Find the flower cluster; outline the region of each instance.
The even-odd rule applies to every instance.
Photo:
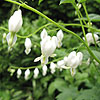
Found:
[[[63,68],[64,69],[70,69],[71,75],[74,76],[76,72],[76,68],[80,65],[81,65],[83,57],[83,54],[80,52],[77,53],[75,51],[71,52],[68,56],[69,57],[65,56],[63,60],[58,61],[56,65],[55,65],[51,63],[52,67],[50,67],[51,69],[51,73],[54,72],[55,72],[55,68],[59,68],[61,72]],[[54,68],[54,66],[55,66],[55,67]]]
[[[46,65],[48,62],[48,58],[52,56],[53,56],[53,54],[55,50],[57,47],[60,48],[62,44],[63,34],[62,30],[59,30],[57,34],[57,36],[50,37],[47,33],[47,32],[44,28],[43,31],[41,33],[41,43],[40,41],[42,55],[41,56],[36,58],[34,61],[35,62],[39,61],[40,59],[41,61],[42,66]]]
[[[49,66],[51,74],[53,74],[57,71],[55,70],[58,69],[61,71],[64,69],[70,69],[71,75],[74,76],[76,72],[76,68],[80,65],[81,65],[83,57],[83,54],[80,52],[76,53],[75,51],[72,51],[69,55],[64,57],[64,59],[57,62],[57,64],[56,64],[52,62],[50,64],[50,68]],[[47,73],[48,69],[46,65],[45,64],[42,68],[42,74],[44,77]],[[35,68],[33,72],[35,74],[32,76],[36,79],[38,77],[39,73],[39,69],[37,68]],[[25,78],[24,76],[25,80],[28,80],[29,79],[30,71],[28,68],[25,72]],[[17,78],[20,78],[21,74],[22,74],[21,69],[18,69],[17,72]]]

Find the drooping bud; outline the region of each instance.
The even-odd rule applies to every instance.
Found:
[[[30,70],[28,68],[25,72],[25,80],[28,80],[30,74]]]
[[[57,33],[58,46],[56,47],[60,48],[62,45],[63,34],[62,30],[59,30]]]
[[[79,9],[83,6],[81,4],[77,3],[78,10]]]
[[[42,68],[42,73],[44,77],[47,73],[47,66],[45,64]]]
[[[34,78],[37,78],[39,73],[39,72],[38,68],[35,68],[34,73]]]
[[[55,71],[56,67],[56,63],[55,65],[52,61],[50,64],[51,73],[54,74],[56,70]]]
[[[22,73],[21,69],[18,69],[17,72],[17,78],[21,78],[20,77]]]
[[[25,46],[26,50],[25,48],[25,52],[27,55],[31,52],[31,48],[32,44],[30,39],[28,38],[26,38],[25,41]]]

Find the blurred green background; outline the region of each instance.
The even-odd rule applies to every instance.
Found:
[[[90,57],[89,53],[86,51],[85,47],[80,48],[80,49],[84,54],[84,63],[79,67],[75,77],[72,77],[69,70],[62,70],[64,71],[60,72],[57,70],[55,74],[51,75],[48,65],[48,73],[44,78],[42,75],[42,69],[40,69],[40,73],[38,78],[36,79],[33,78],[33,69],[31,69],[30,80],[26,81],[25,82],[24,75],[25,70],[22,70],[23,73],[19,79],[16,78],[16,74],[17,68],[11,77],[11,72],[10,72],[13,67],[25,67],[36,66],[40,64],[40,62],[38,63],[34,63],[34,59],[39,56],[41,55],[40,46],[40,34],[42,30],[41,30],[35,34],[33,34],[30,38],[32,42],[32,50],[30,54],[26,55],[24,51],[25,49],[24,45],[25,39],[19,38],[18,39],[12,51],[13,52],[8,52],[8,47],[7,43],[3,44],[2,39],[3,33],[7,33],[8,32],[0,28],[0,100],[57,100],[100,100],[100,68],[96,68],[94,64],[91,61],[90,65],[86,65],[86,60],[87,62],[88,57]],[[59,5],[60,0],[43,0],[39,6],[38,1],[39,0],[22,0],[22,1],[35,8],[57,22],[72,23],[76,23],[78,22],[74,19],[78,17],[76,16],[75,15],[75,11],[72,5],[71,4],[67,4]],[[45,19],[32,12],[21,7],[23,18],[23,25],[21,29],[17,34],[22,35],[28,35],[35,32],[38,28],[48,23],[49,22]],[[75,37],[70,34],[64,33],[63,45],[61,49],[57,49],[55,52],[57,55],[56,59],[57,58],[63,57],[67,54],[74,49],[75,51],[80,44],[80,41]],[[6,2],[7,1],[0,0],[0,26],[7,28],[8,28],[8,21],[13,12],[18,9],[17,5]],[[87,0],[86,4],[87,6],[87,10],[89,14],[96,14],[100,15],[100,0]],[[46,29],[50,36],[56,35],[57,31],[55,31],[60,29],[53,25],[46,27]],[[81,28],[71,27],[67,27],[81,36],[82,35]],[[100,21],[98,22],[94,22],[92,23],[96,26],[94,27],[100,28]],[[81,9],[81,12],[85,18],[85,14],[83,9]],[[51,58],[50,61],[54,60],[56,58]]]

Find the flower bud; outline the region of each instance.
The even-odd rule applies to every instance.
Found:
[[[10,17],[9,22],[9,31],[15,33],[17,33],[20,29],[22,25],[22,15],[21,10],[17,10],[19,11],[15,11],[13,15]]]
[[[35,68],[34,73],[34,78],[37,78],[39,73],[39,72],[38,68]]]
[[[25,72],[25,80],[28,80],[30,74],[30,70],[28,68]]]
[[[25,48],[25,53],[28,55],[30,53],[32,44],[30,39],[28,38],[26,38],[25,41],[25,46],[26,50]]]
[[[42,68],[43,72],[42,73],[44,77],[47,73],[47,66],[45,64]]]
[[[62,30],[59,30],[57,34],[58,46],[59,49],[62,45],[62,42],[61,42],[63,38],[63,34]]]
[[[78,3],[77,6],[79,10],[82,6],[82,5]]]
[[[17,78],[21,78],[20,77],[22,73],[21,69],[18,69],[17,72]]]
[[[55,65],[52,61],[50,64],[51,73],[54,74],[55,73],[56,65],[56,63]]]

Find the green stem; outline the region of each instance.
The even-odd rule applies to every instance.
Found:
[[[74,35],[75,36],[82,42],[84,43],[84,44],[87,48],[87,49],[91,56],[93,56],[94,59],[99,63],[100,63],[100,60],[96,57],[88,46],[87,43],[84,42],[78,35],[71,31],[65,28],[57,23],[51,19],[47,17],[47,16],[35,9],[25,4],[21,4],[15,1],[9,0],[4,0],[15,4],[16,4],[23,7],[24,8],[25,8],[34,12],[48,20],[55,25],[64,31]]]
[[[79,10],[77,6],[76,7],[76,3],[74,4],[73,2],[72,6],[73,5],[77,12],[79,20],[80,20],[80,24],[81,24],[84,37],[87,44],[88,44],[87,41],[87,40],[84,27],[79,14]]]
[[[82,15],[79,9],[79,13],[85,25],[86,25],[86,24],[85,20],[84,20]]]
[[[82,3],[84,10],[86,14],[87,19],[89,23],[89,26],[91,26],[91,22],[89,17],[88,14],[85,3]],[[98,50],[95,38],[92,30],[92,36],[95,44],[96,50]],[[89,29],[90,29],[90,28],[89,27]]]

